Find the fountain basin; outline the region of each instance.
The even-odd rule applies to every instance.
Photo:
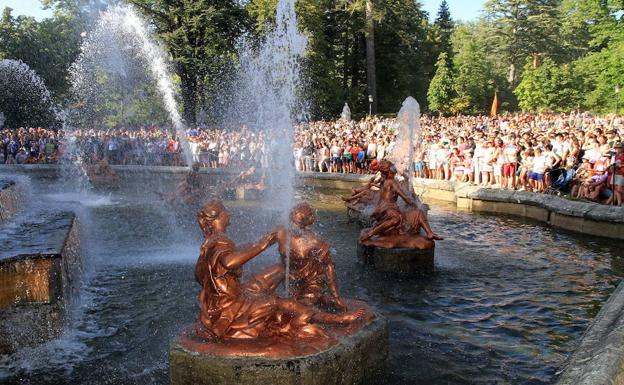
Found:
[[[322,350],[296,354],[297,350],[306,351],[303,341],[294,341],[292,348],[293,356],[271,355],[271,344],[256,340],[236,341],[235,345],[244,345],[248,355],[241,356],[228,355],[228,347],[221,343],[209,343],[196,340],[192,337],[194,326],[186,328],[182,333],[171,345],[169,355],[170,385],[224,385],[228,384],[249,385],[269,384],[274,385],[284,385],[333,384],[340,385],[368,383],[383,372],[387,363],[389,351],[387,320],[377,313],[375,318],[364,325],[354,333],[340,337],[337,343]],[[340,335],[340,327],[327,327],[328,331],[336,335]]]
[[[383,248],[365,245],[358,241],[357,250],[358,258],[364,263],[373,266],[376,270],[384,272],[407,273],[412,274],[417,273],[432,273],[434,270],[434,262],[435,248],[421,250],[417,249],[397,248]]]
[[[0,222],[5,221],[14,215],[17,210],[18,206],[18,202],[17,189],[15,182],[7,180],[0,179]]]
[[[10,353],[24,346],[31,346],[59,336],[62,331],[65,317],[65,311],[73,295],[77,291],[78,275],[81,265],[81,253],[77,222],[73,213],[46,214],[35,223],[26,222],[11,231],[6,241],[1,242],[2,250],[0,254],[0,353]]]

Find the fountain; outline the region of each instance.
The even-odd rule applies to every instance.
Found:
[[[433,248],[415,251],[434,242],[418,230],[431,226],[454,237],[436,245],[436,274],[416,280],[378,272],[353,263],[359,229],[344,222],[337,190],[294,188],[289,139],[294,121],[303,113],[296,93],[298,60],[301,53],[292,1],[280,1],[277,28],[259,49],[241,52],[241,79],[248,81],[246,112],[241,104],[232,118],[273,130],[264,151],[280,154],[271,161],[265,178],[248,179],[256,170],[241,170],[242,185],[256,186],[261,180],[269,193],[259,202],[212,202],[200,211],[199,221],[205,233],[171,231],[170,216],[177,215],[190,226],[193,219],[174,209],[160,210],[149,197],[159,196],[146,179],[176,189],[166,170],[138,172],[108,198],[120,203],[100,205],[83,201],[89,222],[83,229],[89,235],[83,245],[98,263],[81,292],[83,302],[68,327],[60,310],[76,282],[63,276],[79,258],[74,216],[53,216],[41,209],[75,209],[77,205],[51,197],[51,173],[32,174],[34,209],[19,212],[0,225],[0,286],[11,288],[0,293],[0,350],[12,352],[0,355],[0,382],[32,384],[86,383],[97,384],[272,383],[367,383],[378,379],[387,384],[421,383],[434,384],[549,383],[621,276],[622,245],[558,231],[529,221],[469,213],[442,205],[434,207],[435,215],[427,219],[410,190],[412,139],[417,143],[417,103],[407,100],[401,114],[399,156],[375,164],[379,172],[366,187],[356,189],[353,202],[377,220],[362,234],[361,253],[381,270],[397,268],[407,253],[433,254]],[[176,188],[190,207],[205,202],[195,169]],[[13,312],[14,306],[52,310],[37,319]],[[393,329],[390,335],[384,320],[367,302],[391,317]],[[380,375],[388,355],[388,338],[393,351],[389,370]],[[410,202],[408,206],[386,195],[385,187]],[[68,237],[43,237],[60,226]],[[317,209],[301,203],[292,209],[295,193]],[[115,11],[117,18],[133,20],[125,11]],[[110,19],[113,30],[128,22]],[[195,266],[199,285],[188,278]],[[261,268],[254,264],[261,258],[272,263]],[[200,300],[199,321],[184,327],[197,319],[197,292]],[[377,230],[380,226],[392,228],[392,234]],[[102,166],[102,180],[108,179],[106,167]],[[230,213],[236,226],[227,228]],[[408,173],[401,182],[394,174]],[[574,362],[588,362],[583,354]],[[347,298],[365,298],[366,303]],[[12,247],[21,252],[6,253]]]
[[[353,189],[351,195],[343,198],[348,209],[348,215],[367,228],[361,232],[358,244],[358,256],[366,263],[373,264],[378,270],[393,272],[432,272],[434,265],[434,240],[443,239],[431,230],[427,217],[426,208],[414,193],[412,188],[414,149],[414,143],[420,143],[421,130],[419,125],[420,109],[416,100],[409,96],[404,102],[398,115],[399,127],[396,145],[388,160],[374,161],[370,168],[378,173],[365,186]],[[399,196],[405,204],[400,206],[398,200]]]
[[[203,243],[195,270],[195,278],[202,288],[199,297],[200,314],[197,323],[186,328],[173,343],[170,352],[170,380],[172,385],[235,384],[315,384],[319,383],[350,384],[364,383],[384,369],[388,354],[386,321],[362,302],[343,298],[339,293],[334,265],[328,243],[317,236],[310,228],[315,222],[314,211],[305,203],[297,205],[291,212],[292,233],[280,226],[251,245],[238,246],[225,234],[230,222],[230,214],[221,202],[213,201],[205,205],[198,213],[198,222],[206,238]],[[276,243],[284,260],[292,258],[292,269],[288,272],[284,262],[278,262],[242,279],[242,267]],[[287,298],[278,297],[276,291],[288,275],[291,282]]]
[[[2,120],[0,128],[6,124],[9,128],[24,126],[39,126],[54,127],[58,126],[60,121],[56,107],[44,82],[28,65],[20,60],[2,59],[0,63],[0,105],[2,109]],[[17,120],[18,116],[25,117],[25,120]]]
[[[80,55],[70,70],[74,93],[78,100],[78,104],[90,103],[88,99],[95,91],[94,86],[93,71],[104,63],[108,65],[110,71],[118,72],[123,75],[125,71],[124,58],[120,51],[121,47],[132,50],[136,60],[140,61],[149,69],[149,73],[157,88],[174,129],[181,144],[186,164],[190,169],[192,162],[192,156],[183,123],[175,96],[175,88],[172,82],[172,77],[165,59],[166,55],[160,46],[152,39],[145,23],[137,14],[132,7],[119,5],[102,12],[95,26],[83,43]],[[79,109],[73,113],[80,113]]]
[[[240,66],[234,88],[233,102],[227,115],[226,122],[229,126],[240,127],[246,124],[254,128],[262,128],[266,133],[263,151],[267,158],[263,172],[266,176],[265,203],[274,209],[278,216],[283,220],[287,219],[288,212],[293,205],[295,172],[292,148],[295,121],[306,114],[299,96],[301,86],[300,73],[300,65],[308,40],[298,29],[294,0],[281,0],[277,2],[275,28],[271,28],[257,49],[247,40],[240,41],[239,56]]]
[[[341,115],[341,119],[344,121],[351,121],[351,111],[348,105],[348,103],[345,103]]]
[[[268,131],[264,151],[269,157],[263,176],[258,183],[252,180],[256,168],[243,171],[234,181],[246,190],[236,194],[241,198],[260,184],[266,192],[263,201],[272,211],[274,220],[291,225],[293,230],[277,228],[250,247],[237,247],[225,234],[230,215],[220,202],[212,202],[203,207],[198,214],[198,221],[206,237],[196,268],[196,278],[202,287],[199,297],[200,316],[197,324],[186,328],[173,343],[170,352],[170,384],[301,384],[324,383],[348,384],[361,383],[384,368],[387,356],[387,329],[385,321],[362,302],[344,299],[339,295],[335,272],[328,244],[308,229],[314,222],[313,212],[308,205],[298,205],[285,222],[294,201],[295,173],[292,151],[295,119],[303,113],[298,97],[300,61],[306,46],[306,38],[298,31],[293,0],[281,0],[277,3],[275,28],[269,32],[257,50],[244,41],[241,45],[239,78],[237,82],[234,111],[228,114],[229,119],[239,119],[234,124],[248,124]],[[282,260],[260,270],[243,281],[240,276],[240,270],[274,243],[278,243]],[[285,297],[277,295],[283,282]]]

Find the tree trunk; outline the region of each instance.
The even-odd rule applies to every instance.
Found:
[[[511,63],[509,67],[508,76],[508,81],[512,86],[515,85],[516,77],[516,65],[513,63]]]
[[[377,96],[376,73],[375,54],[374,22],[373,9],[373,0],[366,0],[366,50],[367,72],[367,87],[369,95],[373,97],[372,110],[373,113],[377,113],[377,107],[378,103]]]
[[[181,93],[183,105],[183,118],[187,126],[194,126],[196,123],[197,90],[197,80],[195,76],[187,71],[180,69],[179,74],[181,81]]]

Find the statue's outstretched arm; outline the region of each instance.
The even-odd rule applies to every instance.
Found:
[[[276,240],[276,232],[267,234],[256,243],[242,250],[237,250],[223,255],[221,262],[228,270],[234,270],[239,268],[271,246]]]

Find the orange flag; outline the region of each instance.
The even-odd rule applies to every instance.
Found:
[[[491,115],[492,117],[496,117],[497,116],[498,108],[498,102],[497,93],[495,93],[495,94],[491,109]]]

